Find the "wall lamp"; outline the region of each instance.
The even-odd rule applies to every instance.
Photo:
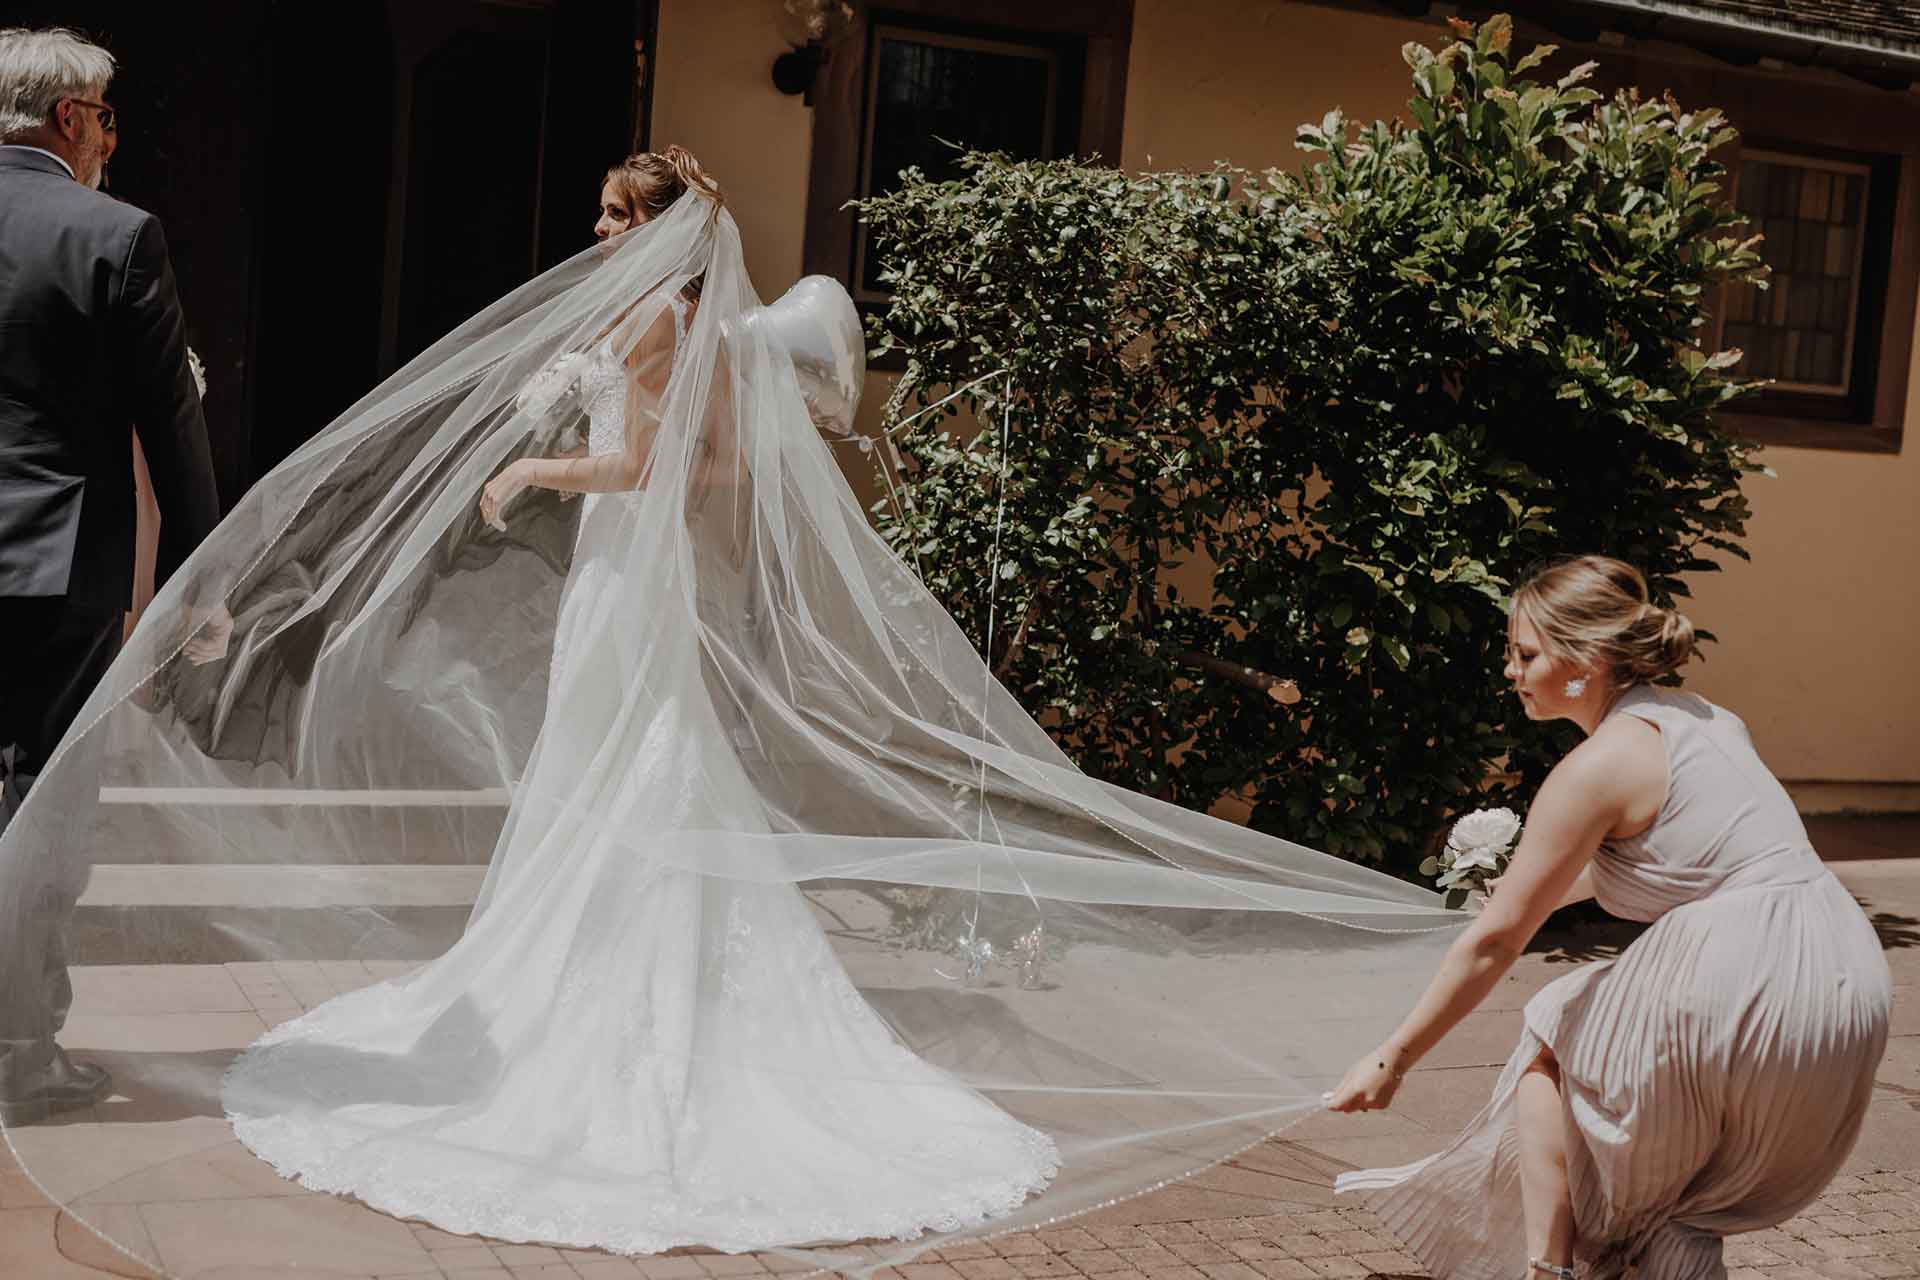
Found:
[[[827,61],[829,47],[843,39],[857,27],[860,19],[860,0],[778,0],[781,33],[791,47],[775,59],[772,70],[773,83],[780,92],[787,95],[801,94],[807,106],[813,103],[813,89],[820,67]]]

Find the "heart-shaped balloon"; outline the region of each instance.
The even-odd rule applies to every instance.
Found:
[[[764,335],[770,346],[789,353],[812,419],[819,428],[841,435],[851,434],[865,375],[864,335],[859,315],[848,292],[831,277],[812,275],[800,279],[776,301],[749,314],[742,324]]]

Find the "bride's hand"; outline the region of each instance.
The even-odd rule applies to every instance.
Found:
[[[507,505],[529,485],[529,478],[524,458],[510,464],[484,487],[479,504],[480,513],[484,523],[504,533],[506,529],[502,514]]]
[[[1338,1086],[1324,1097],[1327,1109],[1337,1112],[1350,1112],[1383,1109],[1390,1105],[1401,1079],[1391,1068],[1389,1051],[1383,1048],[1365,1054],[1351,1066]]]

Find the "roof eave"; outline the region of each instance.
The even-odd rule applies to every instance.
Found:
[[[1680,0],[1566,0],[1572,6],[1614,14],[1656,19],[1663,30],[1670,24],[1687,28],[1704,35],[1782,46],[1776,56],[1801,66],[1827,66],[1900,89],[1920,79],[1920,47],[1899,41],[1870,41],[1849,33],[1741,17],[1703,9]]]

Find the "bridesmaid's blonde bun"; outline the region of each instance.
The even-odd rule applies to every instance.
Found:
[[[1514,594],[1514,618],[1524,617],[1541,637],[1543,650],[1550,656],[1581,667],[1607,670],[1618,687],[1670,677],[1696,653],[1695,628],[1683,614],[1650,604],[1646,577],[1635,567],[1615,558],[1588,555],[1560,561],[1534,573]]]

